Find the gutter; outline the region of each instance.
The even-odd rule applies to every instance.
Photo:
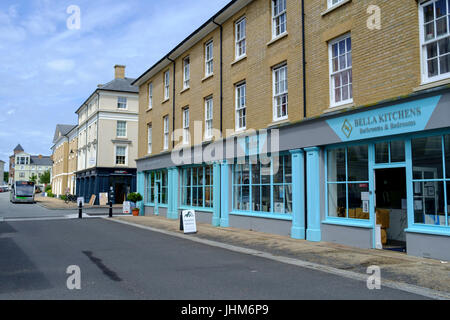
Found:
[[[175,142],[173,138],[173,133],[175,129],[175,108],[176,98],[175,100],[176,90],[175,86],[176,84],[176,78],[175,80],[176,74],[176,64],[174,60],[172,60],[168,55],[166,59],[173,63],[173,96],[172,119],[172,149],[176,148],[175,147]]]
[[[304,0],[302,0],[301,6],[302,8],[302,50],[303,78],[303,116],[306,120],[307,116],[307,110],[306,105],[307,101],[306,92],[306,51],[305,44],[306,46],[305,35],[305,13]]]

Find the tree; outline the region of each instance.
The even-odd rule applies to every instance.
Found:
[[[50,171],[45,171],[41,176],[39,182],[44,185],[46,186],[46,185],[50,183]]]
[[[32,174],[31,178],[30,176],[30,181],[36,184],[37,180],[37,176],[34,174]]]
[[[3,182],[4,181],[6,183],[10,182],[9,181],[9,172],[4,172]]]

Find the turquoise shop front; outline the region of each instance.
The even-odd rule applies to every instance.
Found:
[[[366,248],[394,250],[418,256],[450,261],[450,100],[447,93],[418,98],[413,98],[404,102],[371,109],[367,111],[353,112],[326,120],[327,124],[336,135],[341,142],[306,149],[306,157],[312,169],[317,164],[307,182],[307,190],[315,189],[322,199],[323,206],[308,211],[308,215],[320,215],[320,226],[308,226],[312,231],[311,240],[333,242]],[[308,196],[308,202],[315,200]]]

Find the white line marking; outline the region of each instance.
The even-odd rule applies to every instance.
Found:
[[[188,236],[170,231],[157,229],[152,227],[144,226],[124,221],[107,219],[110,221],[127,225],[167,235],[180,238],[207,245],[224,249],[231,251],[245,254],[264,258],[279,262],[296,266],[324,272],[336,275],[355,280],[366,282],[367,280],[367,275],[345,270],[341,270],[333,267],[286,257],[276,256],[269,253],[247,248],[239,247],[214,241]],[[382,285],[389,288],[399,290],[437,300],[450,300],[450,293],[447,293],[431,289],[408,284],[389,280],[383,280]]]

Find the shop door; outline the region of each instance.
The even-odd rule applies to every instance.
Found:
[[[377,232],[381,232],[381,242],[384,249],[402,252],[406,252],[406,236],[405,231],[408,227],[407,204],[406,167],[397,167],[395,168],[380,168],[375,170],[375,212],[377,228]]]

